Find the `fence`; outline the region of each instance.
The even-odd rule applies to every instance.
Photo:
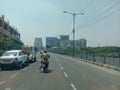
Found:
[[[115,53],[115,55],[113,54],[109,55],[106,53],[103,54],[103,53],[100,55],[95,54],[97,53],[75,53],[75,57],[80,58],[80,60],[87,62],[93,63],[101,66],[105,66],[109,68],[114,68],[112,69],[120,70],[120,51],[118,54],[117,52],[117,57]],[[71,56],[73,56],[73,54],[68,52],[63,52],[65,53],[59,53],[61,54]]]
[[[115,56],[116,55],[109,56],[103,55],[99,56],[94,54],[76,54],[75,57],[77,57],[83,60],[84,61],[90,61],[96,64],[100,65],[104,65],[105,64],[109,66],[111,66],[120,67],[120,58]]]

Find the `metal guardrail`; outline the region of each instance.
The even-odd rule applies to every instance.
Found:
[[[77,53],[76,52],[75,57],[78,58],[83,61],[95,64],[100,66],[104,66],[108,68],[114,69],[118,71],[120,71],[120,56],[116,57],[115,55],[107,56],[106,54],[104,55],[97,55],[94,53],[84,54],[86,53]],[[65,53],[58,53],[61,54],[70,56],[74,56],[73,55],[72,53],[68,53],[64,52]]]
[[[109,56],[99,56],[95,55],[83,54],[79,54],[75,56],[77,57],[84,60],[90,61],[97,64],[102,65],[106,64],[107,65],[111,66],[120,67],[120,58],[119,57]]]

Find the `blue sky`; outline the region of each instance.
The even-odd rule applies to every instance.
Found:
[[[76,34],[76,39],[82,38],[86,38],[87,40],[88,45],[86,46],[120,46],[120,1],[118,0],[0,0],[0,15],[4,14],[5,16],[5,21],[9,20],[10,25],[14,26],[18,29],[21,34],[21,40],[27,45],[33,45],[35,37],[42,37],[44,45],[45,45],[45,39],[47,36],[50,37],[59,37],[59,35],[70,35],[70,39],[72,39],[73,19],[72,15],[67,14],[63,13],[63,11],[67,11],[73,13],[77,13],[82,12],[85,14],[76,16],[76,31],[75,36]]]

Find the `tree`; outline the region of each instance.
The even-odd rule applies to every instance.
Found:
[[[8,37],[2,37],[4,38],[0,38],[0,49],[3,50],[7,50],[11,49],[12,43],[12,39]]]

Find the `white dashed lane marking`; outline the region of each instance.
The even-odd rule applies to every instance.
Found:
[[[11,90],[11,88],[5,88],[5,90]]]
[[[74,84],[72,83],[70,84],[73,89],[73,90],[77,90]]]
[[[77,90],[74,84],[72,82],[70,85],[73,89],[73,90]],[[65,77],[68,78],[69,78],[66,72],[64,72]],[[63,67],[61,63],[58,65],[62,68],[60,69],[63,70]]]
[[[66,72],[64,72],[65,77],[68,78],[68,76]]]
[[[62,64],[59,64],[59,66],[62,66]]]
[[[0,84],[1,85],[5,83],[5,81],[1,81]]]
[[[17,77],[15,76],[19,75],[19,72],[14,74],[10,77],[12,78]]]
[[[63,70],[63,67],[61,67],[61,70]]]

